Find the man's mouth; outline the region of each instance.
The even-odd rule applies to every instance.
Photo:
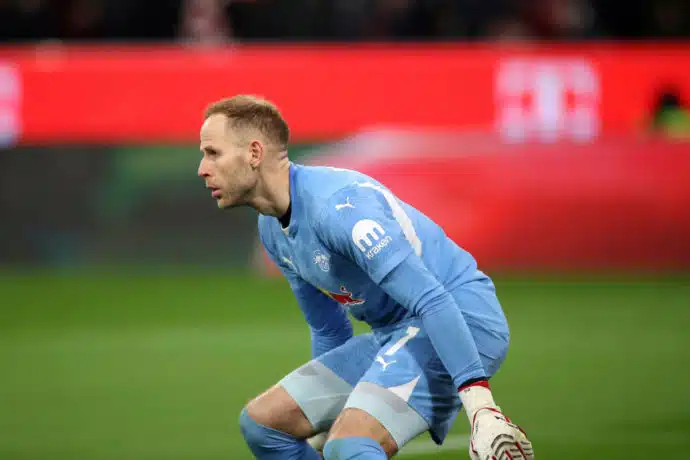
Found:
[[[220,188],[209,186],[205,187],[210,190],[212,195],[212,197],[216,197],[216,198],[220,196],[221,192]]]

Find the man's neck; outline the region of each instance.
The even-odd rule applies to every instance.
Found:
[[[286,214],[290,206],[291,201],[290,192],[290,164],[287,160],[272,168],[267,170],[262,178],[262,182],[258,188],[256,195],[250,200],[250,205],[261,214],[273,216],[279,218]]]

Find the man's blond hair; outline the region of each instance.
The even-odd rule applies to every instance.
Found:
[[[227,117],[232,127],[236,129],[254,129],[260,132],[269,144],[281,151],[287,150],[290,135],[288,125],[275,105],[266,99],[250,95],[238,95],[233,97],[222,99],[211,104],[205,109],[204,120],[216,114],[221,114]]]

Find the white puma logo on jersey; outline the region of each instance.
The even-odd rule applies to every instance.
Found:
[[[335,205],[335,209],[338,211],[345,208],[355,208],[354,205],[351,204],[349,200],[349,197],[346,198],[346,203],[342,204],[337,204]]]
[[[384,372],[388,366],[392,364],[398,362],[394,360],[393,361],[387,362],[381,356],[377,356],[376,358],[376,362],[380,363],[382,365],[383,369]]]

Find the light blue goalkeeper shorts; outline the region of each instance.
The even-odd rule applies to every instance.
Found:
[[[372,415],[389,431],[399,448],[421,433],[429,431],[433,440],[438,444],[442,443],[461,408],[461,403],[456,387],[436,353],[419,318],[411,318],[403,322],[356,337],[301,367],[282,379],[280,383],[296,401],[317,432],[327,431],[344,408],[358,408]],[[484,328],[467,319],[475,340],[486,375],[490,377],[497,372],[507,354],[509,339],[506,326],[497,331]],[[480,298],[474,295],[460,300],[464,301],[497,302],[494,297]]]

